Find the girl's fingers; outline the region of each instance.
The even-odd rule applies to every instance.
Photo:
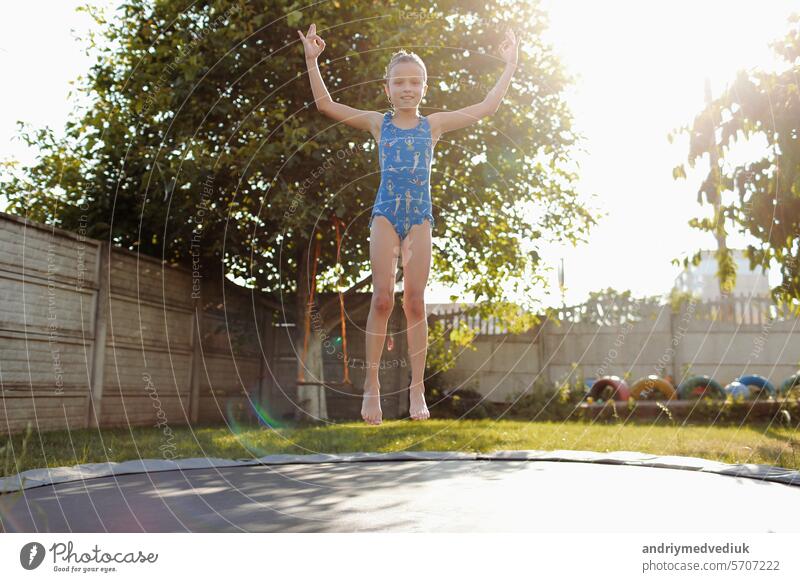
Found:
[[[517,37],[517,36],[513,30],[513,29],[509,28],[507,31],[507,38],[510,43],[516,46],[521,42],[521,37]]]
[[[325,41],[320,37],[316,33],[316,24],[311,24],[305,36],[300,30],[297,31],[300,37],[303,41],[305,45],[312,46],[321,50],[325,48]]]

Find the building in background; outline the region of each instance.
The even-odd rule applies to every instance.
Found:
[[[701,254],[701,262],[698,266],[691,265],[682,272],[675,280],[675,288],[682,292],[691,292],[699,296],[702,300],[715,301],[720,299],[719,283],[717,276],[717,262],[714,250],[704,250]],[[761,268],[757,266],[756,270],[750,270],[749,260],[745,257],[742,249],[730,249],[736,265],[736,283],[732,292],[732,296],[759,297],[768,297],[770,290],[768,278],[768,270],[762,273]]]

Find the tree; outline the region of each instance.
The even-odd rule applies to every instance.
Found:
[[[683,127],[669,135],[670,142],[677,133],[687,133],[689,137],[688,163],[693,169],[697,160],[707,154],[712,161],[717,156],[721,163],[711,163],[709,173],[698,190],[698,203],[719,206],[713,218],[694,218],[689,222],[694,228],[724,235],[727,220],[741,233],[752,235],[761,245],[747,245],[745,255],[749,258],[751,269],[760,266],[764,272],[774,258],[780,267],[783,282],[772,290],[773,300],[787,304],[795,313],[800,313],[800,250],[800,101],[800,13],[790,17],[790,30],[784,39],[770,45],[789,65],[783,72],[740,71],[735,80],[719,98],[710,101],[689,126]],[[767,147],[764,156],[725,170],[725,161],[736,143],[760,138],[764,137]],[[727,248],[717,252],[719,268],[718,274],[724,284],[732,287],[736,276],[734,259]],[[673,170],[674,179],[686,179],[685,167],[681,164]],[[684,260],[684,265],[699,264],[701,257],[699,250],[692,258]],[[730,204],[724,202],[724,192],[732,193]]]
[[[578,140],[562,92],[569,81],[556,58],[540,37],[547,19],[536,2],[383,2],[360,0],[307,7],[294,1],[201,1],[195,2],[126,0],[111,18],[88,6],[84,8],[103,26],[102,39],[89,39],[98,61],[78,87],[93,100],[66,124],[66,138],[57,141],[49,129],[22,134],[43,153],[35,165],[4,173],[10,211],[71,230],[85,228],[88,235],[190,267],[195,251],[205,272],[242,279],[265,294],[286,319],[300,322],[306,317],[313,272],[317,272],[316,290],[354,293],[369,285],[368,218],[379,182],[376,147],[370,135],[331,122],[314,107],[297,29],[313,21],[328,42],[320,66],[332,98],[362,109],[387,110],[381,79],[390,55],[401,47],[416,51],[427,62],[430,89],[422,113],[465,106],[481,100],[503,70],[495,51],[506,25],[524,23],[521,61],[505,102],[495,117],[444,137],[437,145],[432,193],[436,210],[434,276],[446,283],[463,283],[485,306],[500,300],[511,285],[522,290],[545,283],[537,249],[542,240],[584,241],[594,220],[572,186],[577,177],[568,164]],[[336,325],[337,299],[317,307],[324,330]],[[333,220],[344,221],[339,266]],[[537,210],[536,222],[526,219],[525,207]]]

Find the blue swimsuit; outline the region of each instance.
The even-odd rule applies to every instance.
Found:
[[[403,129],[393,125],[391,112],[386,112],[383,120],[379,145],[379,157],[381,172],[381,180],[369,224],[370,228],[375,216],[380,215],[386,217],[393,225],[401,240],[405,238],[413,225],[420,224],[427,218],[434,227],[430,189],[430,173],[432,158],[432,140],[429,122],[425,116],[420,116],[418,125],[410,129]]]

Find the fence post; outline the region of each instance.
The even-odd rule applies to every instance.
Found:
[[[545,342],[549,327],[549,316],[545,315],[541,323],[536,337],[538,337],[538,350],[540,373],[546,385],[550,385],[550,367],[546,359],[546,355]]]
[[[107,331],[108,313],[110,309],[110,257],[111,247],[109,241],[101,241],[98,247],[97,266],[97,276],[98,286],[94,325],[94,338],[92,354],[92,364],[87,415],[86,416],[86,428],[98,428],[102,412],[102,400],[104,385],[104,365]]]
[[[673,310],[671,305],[666,306],[669,310],[669,341],[668,346],[671,345],[674,340],[674,332],[675,328],[674,323],[675,317],[678,316],[682,318],[685,307],[685,305],[681,300],[678,310],[677,315]],[[671,375],[676,386],[681,380],[677,373],[678,366],[677,365],[678,357],[677,357],[679,345],[676,345],[671,357]]]
[[[190,421],[193,425],[198,423],[200,403],[199,399],[200,387],[200,373],[202,329],[203,315],[204,306],[202,298],[202,289],[192,294],[194,310],[192,321],[191,347],[192,349],[190,362],[191,378],[190,384],[189,413]]]
[[[262,333],[264,338],[260,361],[259,394],[259,407],[263,409],[267,400],[272,397],[273,389],[273,377],[275,366],[274,358],[275,352],[274,346],[275,338],[275,329],[272,323],[272,312],[269,311],[261,304],[261,317],[260,317]]]

